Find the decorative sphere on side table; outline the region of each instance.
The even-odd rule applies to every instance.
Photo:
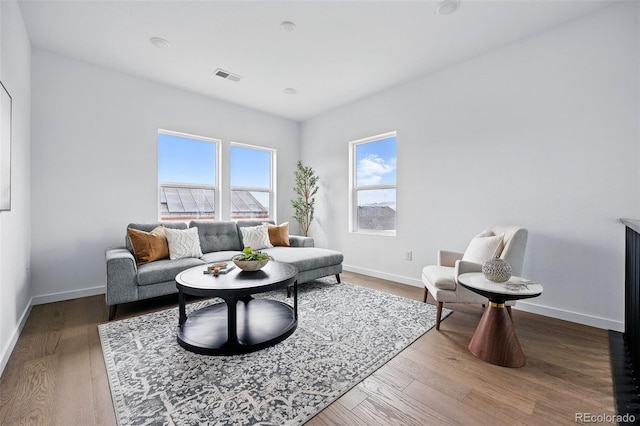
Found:
[[[482,267],[482,271],[484,276],[487,280],[500,283],[508,281],[512,274],[512,269],[509,263],[499,257],[496,257],[485,262]]]

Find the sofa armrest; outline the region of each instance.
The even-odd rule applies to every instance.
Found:
[[[113,305],[138,300],[137,268],[134,256],[129,250],[123,247],[110,248],[105,251],[106,271],[106,301],[108,305]]]
[[[458,278],[461,274],[475,272],[482,272],[482,265],[477,263],[468,261],[459,260],[455,262],[455,278],[457,283]]]
[[[314,247],[314,239],[310,237],[299,236],[295,235],[289,235],[289,242],[291,247]]]
[[[439,266],[443,266],[454,267],[456,261],[461,260],[463,256],[463,253],[453,252],[454,251],[439,250],[437,260]]]

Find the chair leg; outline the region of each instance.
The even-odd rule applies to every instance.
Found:
[[[339,274],[335,274],[335,275],[337,282],[337,283],[341,283],[341,279]]]
[[[290,286],[287,286],[287,298],[290,298],[292,293],[291,288]]]
[[[115,318],[117,309],[117,305],[113,304],[115,305],[110,305],[109,308],[108,320],[111,321]]]
[[[510,318],[513,323],[513,318],[512,313],[511,306],[507,306],[506,308]]]
[[[439,330],[440,328],[441,314],[442,312],[443,302],[437,302],[436,324],[436,330]]]
[[[427,303],[428,294],[428,290],[425,286],[424,291],[423,302],[426,303]]]

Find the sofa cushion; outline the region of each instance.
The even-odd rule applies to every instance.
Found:
[[[453,267],[435,265],[431,265],[423,268],[423,277],[439,289],[448,290],[455,290],[457,286],[455,278],[455,268]]]
[[[127,228],[144,231],[146,232],[150,232],[154,229],[160,225],[162,225],[166,228],[177,229],[187,229],[187,225],[183,222],[166,222],[162,223],[158,222],[153,222],[151,223],[130,223]],[[134,255],[134,249],[128,234],[125,234],[125,245],[128,250]]]
[[[204,263],[203,261],[197,258],[183,258],[173,260],[165,259],[152,262],[142,265],[138,269],[138,285],[143,286],[174,280],[176,275],[184,270],[194,266],[200,265]]]
[[[241,251],[243,248],[236,223],[231,221],[191,221],[188,227],[197,227],[200,240],[200,245],[203,253],[208,253],[218,251],[231,251],[229,250]]]
[[[203,254],[201,250],[199,236],[196,228],[190,228],[185,230],[165,229],[169,248],[170,259],[174,260],[177,259],[192,257],[200,258]]]
[[[169,257],[169,250],[165,230],[163,225],[159,225],[150,232],[141,231],[136,229],[127,228],[127,234],[131,241],[134,251],[137,266],[142,264],[157,260],[164,259]]]
[[[274,260],[292,264],[297,268],[299,272],[330,266],[341,264],[343,260],[343,254],[339,252],[320,248],[306,247],[272,247],[263,251],[271,256]]]
[[[202,257],[200,258],[203,262],[208,263],[212,263],[224,261],[230,261],[234,255],[240,254],[240,251],[220,251],[216,252],[204,253]]]

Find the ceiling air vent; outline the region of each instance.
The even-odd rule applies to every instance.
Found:
[[[238,75],[229,72],[218,68],[214,71],[214,75],[231,81],[236,82],[240,81],[241,77]]]

